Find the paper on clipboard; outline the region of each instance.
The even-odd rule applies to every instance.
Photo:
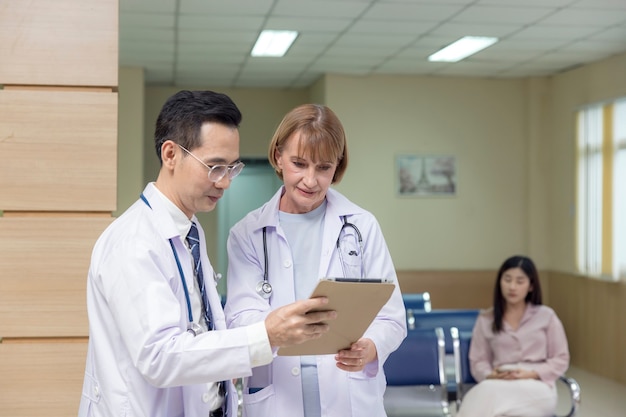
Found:
[[[334,310],[338,312],[336,320],[329,321],[330,330],[319,338],[296,345],[279,348],[277,355],[282,356],[313,355],[324,354],[335,354],[340,350],[348,348],[363,335],[380,310],[389,299],[395,287],[395,283],[382,280],[369,280],[351,279],[345,280],[328,278],[320,281],[310,297],[327,296],[329,301],[323,310]]]

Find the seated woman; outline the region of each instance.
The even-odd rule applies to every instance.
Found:
[[[494,287],[494,306],[479,315],[473,331],[469,354],[471,372],[477,383],[464,398],[456,417],[484,417],[507,416],[539,417],[554,416],[557,404],[557,394],[555,382],[569,367],[569,353],[567,339],[562,323],[552,309],[543,305],[538,272],[532,260],[523,256],[513,256],[505,261],[500,268]]]

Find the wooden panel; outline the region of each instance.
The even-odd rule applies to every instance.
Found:
[[[112,218],[90,216],[80,217],[61,216],[57,217],[4,217],[0,218],[0,337],[88,336],[88,329],[86,307],[86,283],[92,248],[99,235],[111,223]]]
[[[118,9],[117,0],[28,0],[30,1],[0,1],[0,84],[111,86],[116,86],[118,82]]]
[[[434,271],[412,270],[396,271],[402,293],[430,292],[432,308],[486,308],[492,305],[493,287],[497,271],[452,271],[440,270]]]
[[[0,166],[0,210],[53,211],[114,211],[116,207],[117,133],[117,93],[46,90],[13,90],[0,90],[0,153],[7,156]]]
[[[87,348],[87,340],[83,339],[78,341],[57,341],[26,343],[0,343],[0,416],[13,417],[31,417],[36,416],[59,417],[76,416],[81,395]]]
[[[593,373],[615,380],[621,383],[626,383],[626,359],[623,354],[626,350],[626,340],[623,319],[626,315],[626,284],[622,282],[609,282],[572,274],[552,271],[549,275],[550,297],[549,303],[556,311],[564,325],[568,338],[572,364]]]

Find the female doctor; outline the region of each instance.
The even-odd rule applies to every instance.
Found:
[[[285,116],[274,135],[269,148],[269,160],[284,184],[269,202],[250,213],[231,229],[228,241],[229,258],[226,315],[228,327],[241,327],[261,320],[274,309],[294,301],[308,298],[321,277],[384,278],[396,283],[393,294],[362,337],[349,348],[330,355],[306,356],[277,356],[270,365],[253,368],[253,375],[244,379],[243,396],[243,415],[247,417],[281,416],[298,417],[339,417],[384,416],[383,395],[386,385],[383,366],[386,359],[400,344],[406,335],[405,311],[393,263],[381,230],[375,217],[330,187],[341,180],[348,163],[345,134],[341,122],[328,107],[307,103],[294,109]]]

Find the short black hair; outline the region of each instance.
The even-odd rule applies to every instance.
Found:
[[[242,118],[241,112],[229,96],[209,90],[201,91],[194,91],[182,90],[169,98],[163,106],[156,122],[155,133],[155,146],[158,158],[162,163],[161,148],[165,141],[170,140],[190,150],[200,146],[200,131],[203,124],[207,122],[212,122],[235,128],[239,128]]]

